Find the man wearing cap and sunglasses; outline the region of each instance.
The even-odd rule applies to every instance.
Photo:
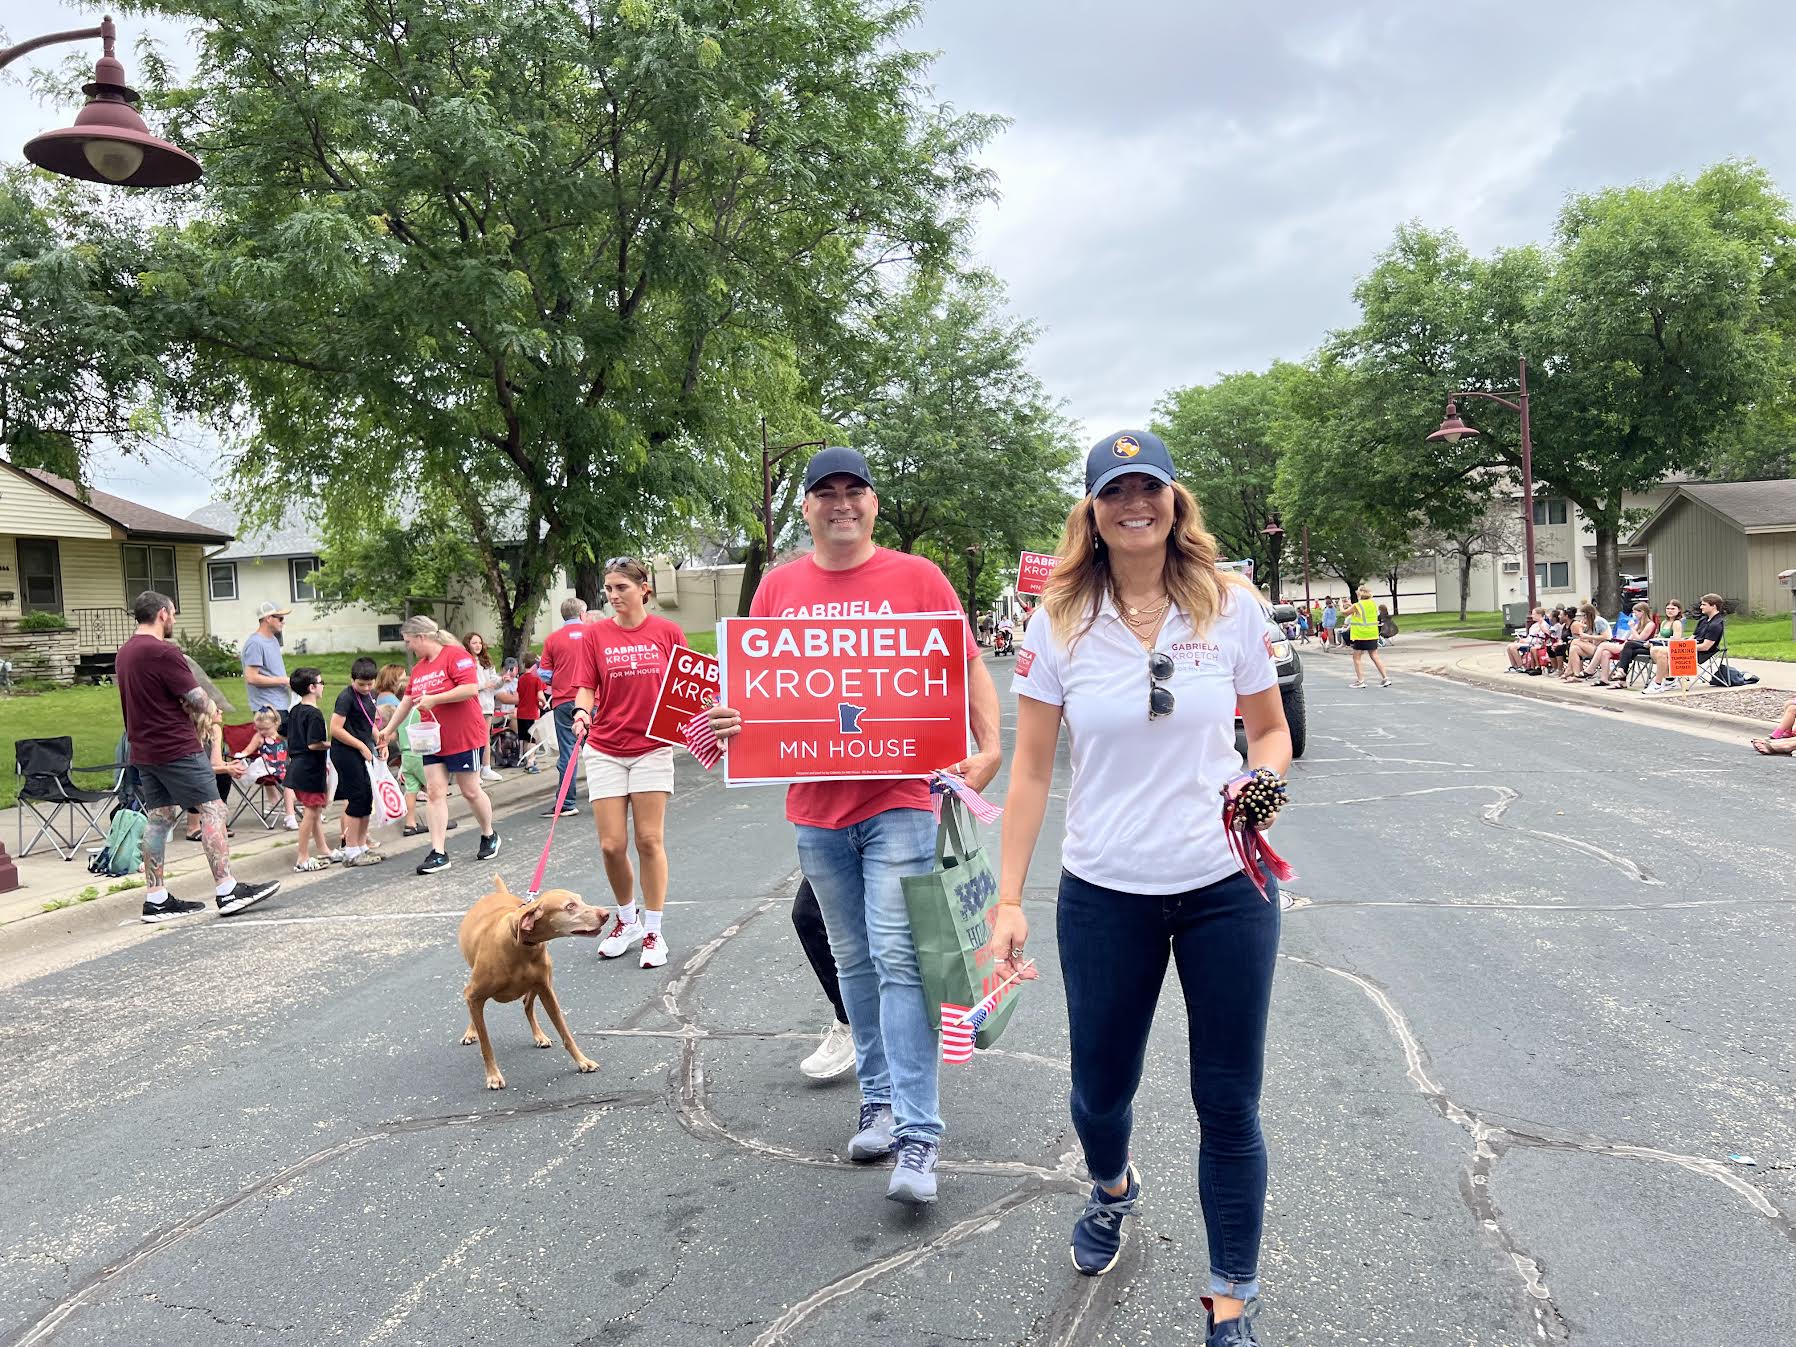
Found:
[[[927,783],[921,779],[839,779],[790,785],[786,813],[797,829],[800,861],[822,911],[853,1036],[862,1101],[848,1156],[863,1163],[898,1153],[886,1196],[915,1205],[934,1201],[940,1135],[936,1040],[924,1002],[921,976],[901,888],[902,876],[929,872],[934,863],[936,825]],[[872,540],[879,505],[866,460],[854,450],[829,446],[810,459],[804,480],[803,515],[813,537],[814,552],[767,573],[755,595],[750,616],[961,612],[959,599],[945,575],[928,559],[877,547]],[[971,726],[979,751],[961,762],[940,764],[963,775],[978,790],[994,778],[1000,763],[998,695],[969,624],[964,633]],[[720,705],[710,712],[713,730],[722,741],[740,732],[740,715]]]
[[[1078,1272],[1098,1276],[1113,1268],[1144,1184],[1129,1155],[1132,1105],[1169,956],[1176,963],[1189,1021],[1191,1088],[1201,1127],[1198,1175],[1210,1260],[1208,1347],[1248,1347],[1252,1334],[1268,1167],[1259,1114],[1266,1027],[1279,929],[1279,902],[1250,881],[1223,828],[1221,801],[1247,784],[1233,734],[1237,706],[1248,737],[1248,766],[1282,778],[1291,763],[1291,747],[1260,599],[1246,582],[1217,568],[1217,547],[1161,440],[1146,431],[1125,431],[1101,440],[1088,455],[1085,497],[1072,510],[1038,614],[1017,660],[1018,728],[1003,827],[999,905],[991,926],[994,975],[1023,972],[1023,886],[1045,813],[1061,725],[1067,726],[1072,772],[1055,920],[1071,1032],[1071,1114],[1094,1184],[1070,1239]]]

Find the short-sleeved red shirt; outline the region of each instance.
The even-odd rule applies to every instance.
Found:
[[[526,671],[519,678],[517,686],[517,718],[521,721],[536,721],[542,713],[542,696],[546,690],[541,680],[534,671]]]
[[[590,657],[587,647],[594,625],[583,619],[565,622],[545,638],[543,652],[538,666],[540,673],[548,676],[552,708],[572,703],[579,685],[573,680],[583,672]]]
[[[447,644],[431,659],[420,661],[412,668],[409,695],[415,700],[425,695],[445,693],[461,685],[478,685],[478,673],[475,657],[459,645]],[[448,756],[485,746],[488,731],[476,696],[450,704],[436,705],[420,714],[425,719],[436,720],[441,726],[441,755]]]
[[[578,677],[595,690],[594,722],[588,742],[599,752],[616,757],[634,758],[668,745],[647,737],[646,732],[673,648],[688,645],[682,628],[668,619],[650,613],[639,627],[627,630],[614,621],[594,626],[585,644],[589,657]]]
[[[942,570],[926,558],[879,547],[868,561],[846,571],[825,570],[808,555],[774,569],[763,578],[750,608],[753,617],[796,616],[826,617],[914,613],[961,613],[959,598]],[[920,779],[848,779],[794,783],[788,789],[786,815],[792,823],[829,828],[845,828],[890,809],[931,809],[928,784]],[[979,646],[970,625],[963,622],[963,642],[970,661],[978,658]]]

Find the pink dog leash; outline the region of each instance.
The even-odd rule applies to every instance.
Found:
[[[535,900],[540,893],[556,825],[563,809],[578,767],[580,751],[586,737],[585,731],[578,731],[576,735],[566,771],[563,776],[551,818],[547,836],[526,895],[520,901],[526,904]]]

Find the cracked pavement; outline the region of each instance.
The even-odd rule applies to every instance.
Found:
[[[1177,983],[1170,977],[1136,1113],[1145,1196],[1121,1265],[1102,1280],[1074,1276],[1064,1250],[1084,1187],[1066,1110],[1065,1021],[1051,944],[1061,780],[1028,893],[1044,974],[996,1051],[945,1071],[942,1201],[920,1212],[884,1201],[885,1172],[842,1159],[856,1104],[851,1080],[813,1084],[795,1070],[829,1017],[789,926],[794,854],[775,791],[725,791],[685,759],[667,830],[674,877],[665,970],[599,964],[587,944],[556,943],[557,991],[597,1074],[578,1076],[560,1051],[535,1052],[516,1006],[488,1014],[510,1089],[489,1096],[463,1030],[455,917],[490,879],[469,861],[430,879],[402,867],[318,876],[235,921],[66,935],[12,927],[0,952],[0,1161],[0,1347],[47,1343],[684,1344],[1198,1342],[1205,1260]],[[1270,1039],[1265,1116],[1272,1156],[1260,1337],[1271,1344],[1680,1344],[1721,1326],[1730,1339],[1796,1340],[1796,980],[1784,840],[1796,792],[1787,764],[1708,740],[1408,674],[1391,691],[1346,689],[1344,660],[1309,657],[1311,743],[1277,836],[1294,865]],[[602,898],[596,839],[580,825],[559,832],[549,879]],[[547,827],[529,806],[506,817],[504,871],[519,889]]]

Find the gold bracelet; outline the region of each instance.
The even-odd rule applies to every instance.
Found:
[[[1001,897],[998,901],[997,906],[1012,906],[1023,907],[1023,901],[1020,897],[1015,899],[1009,899]]]

